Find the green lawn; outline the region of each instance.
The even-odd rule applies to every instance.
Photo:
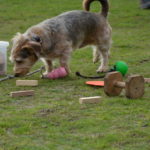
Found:
[[[87,80],[76,77],[75,72],[80,70],[82,74],[91,75],[95,75],[98,64],[92,64],[92,52],[90,48],[85,48],[74,52],[70,64],[72,72],[69,77],[63,79],[53,80],[44,80],[40,79],[40,73],[26,79],[35,79],[39,80],[39,87],[16,87],[15,84],[16,79],[14,79],[0,83],[0,150],[104,150],[150,150],[150,85],[145,84],[145,95],[140,99],[132,100],[125,98],[124,93],[117,97],[110,97],[106,96],[102,88],[96,88],[84,85]],[[111,51],[111,56],[109,65],[112,66],[116,61],[121,60],[126,62],[129,66],[129,70],[128,74],[140,74],[150,78],[150,10],[143,10],[139,8],[139,0],[110,0],[110,9],[109,20],[113,30],[113,43]],[[28,27],[48,18],[52,17],[69,10],[82,9],[82,0],[8,0],[0,0],[0,40],[6,40],[10,41],[16,32],[24,32]],[[24,90],[30,89],[35,90],[35,96],[31,97],[16,98],[12,98],[8,95],[11,91]],[[79,105],[79,97],[95,96],[102,96],[102,102],[99,104]],[[96,2],[92,7],[92,11],[99,11],[99,6]],[[8,73],[12,73],[13,65],[8,61]],[[38,68],[42,65],[40,61],[34,66],[33,70]]]

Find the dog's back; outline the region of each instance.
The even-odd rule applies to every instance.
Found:
[[[103,29],[107,26],[108,27],[109,26],[106,19],[108,10],[107,7],[107,5],[103,2],[106,2],[106,0],[99,0],[103,5],[101,13],[96,13],[88,12],[90,4],[93,0],[84,0],[83,5],[86,11],[74,11],[66,12],[56,17],[49,19],[46,20],[38,25],[40,27],[42,26],[47,32],[51,32],[51,31],[55,32],[55,38],[57,38],[58,37],[60,41],[60,35],[64,35],[63,36],[62,38],[65,40],[71,40],[73,49],[79,48],[84,46],[88,44],[88,45],[92,44],[96,44],[98,41],[99,40],[98,37],[103,36],[105,30]]]
[[[70,12],[64,13],[54,18],[44,21],[40,26],[42,25],[47,30],[52,30],[56,33],[65,35],[68,39],[72,41],[73,47],[76,47],[74,48],[85,46],[81,43],[78,42],[84,41],[85,37],[90,37],[95,39],[97,32],[101,25],[101,27],[103,27],[104,21],[104,19],[100,17],[95,13],[92,13],[84,11],[72,11]],[[60,36],[59,37],[60,39]]]

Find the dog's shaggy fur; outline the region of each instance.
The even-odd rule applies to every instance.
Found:
[[[41,58],[44,62],[46,68],[46,72],[50,72],[53,69],[52,62],[55,58],[58,58],[61,66],[65,67],[65,68],[69,74],[69,68],[68,63],[71,52],[75,49],[83,47],[89,45],[94,45],[93,52],[93,61],[94,63],[101,59],[101,64],[97,71],[99,72],[103,72],[107,71],[109,50],[111,45],[111,28],[107,20],[108,8],[108,0],[98,0],[102,5],[102,9],[101,13],[93,13],[89,12],[90,4],[95,0],[83,0],[83,6],[86,11],[72,11],[64,13],[58,16],[44,21],[30,28],[23,34],[18,33],[13,39],[13,45],[10,58],[14,63],[14,71],[16,76],[21,76],[27,74],[32,66],[34,65],[37,60]]]

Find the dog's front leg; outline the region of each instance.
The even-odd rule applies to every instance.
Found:
[[[53,65],[51,60],[47,59],[42,59],[43,62],[46,70],[43,74],[45,75],[49,73],[47,72],[51,72],[53,69]]]
[[[65,68],[68,74],[70,73],[69,62],[69,60],[70,56],[68,55],[62,55],[64,56],[60,57],[59,62],[60,62],[60,66]]]

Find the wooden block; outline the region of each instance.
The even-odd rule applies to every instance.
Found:
[[[97,96],[93,97],[84,97],[79,99],[79,103],[81,104],[85,104],[89,103],[93,104],[91,103],[99,103],[101,99],[101,96]]]
[[[15,97],[26,96],[33,96],[34,94],[34,90],[28,90],[24,91],[19,91],[11,92],[10,95],[11,97]]]
[[[38,80],[16,80],[16,85],[19,86],[37,86],[38,84]]]
[[[146,83],[150,83],[150,78],[144,78],[145,82]]]

